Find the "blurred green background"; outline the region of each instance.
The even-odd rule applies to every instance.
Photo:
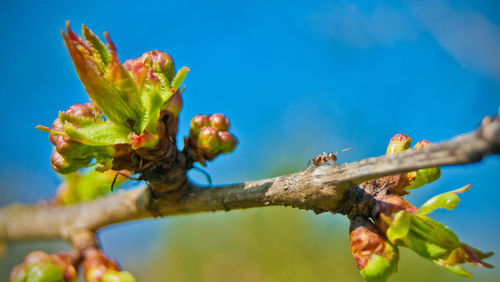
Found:
[[[338,156],[341,162],[349,162],[383,154],[391,136],[399,132],[407,133],[415,142],[424,139],[437,142],[476,128],[482,116],[496,114],[500,103],[500,0],[409,0],[363,1],[329,0],[293,1],[124,1],[23,1],[3,0],[0,11],[0,62],[0,93],[3,105],[0,118],[0,205],[16,202],[32,203],[52,197],[61,179],[49,166],[52,150],[46,134],[33,129],[37,124],[50,125],[58,111],[89,100],[76,74],[59,32],[70,19],[75,31],[80,34],[80,24],[85,22],[98,36],[107,29],[117,46],[121,61],[140,56],[146,51],[158,49],[172,54],[178,68],[185,65],[192,69],[186,78],[185,105],[180,115],[179,140],[188,133],[190,119],[196,114],[222,112],[232,120],[231,129],[241,141],[234,153],[217,159],[206,167],[216,184],[236,183],[302,170],[309,158],[326,151],[355,148]],[[316,215],[306,211],[275,207],[269,208],[184,216],[127,223],[108,227],[99,232],[105,251],[142,281],[361,281],[348,246],[348,223],[344,217],[328,214]],[[462,241],[486,251],[500,252],[499,157],[495,156],[473,165],[442,168],[442,179],[412,193],[407,199],[417,207],[431,196],[472,183],[472,189],[461,196],[462,200],[454,211],[436,211],[431,217],[453,228]],[[402,249],[399,272],[391,281],[466,281]],[[63,242],[10,243],[6,256],[0,260],[0,281],[7,281],[9,269],[35,248],[53,252],[69,248]],[[500,281],[499,269],[470,269],[476,281]],[[197,171],[190,174],[192,181],[205,183],[204,176]],[[500,256],[495,254],[488,262],[500,266]]]

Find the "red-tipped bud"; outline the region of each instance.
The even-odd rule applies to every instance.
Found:
[[[418,142],[417,142],[414,147],[415,149],[419,149],[432,144],[430,141],[426,140],[422,140]]]
[[[405,134],[399,133],[392,137],[388,146],[386,154],[388,155],[404,151],[404,150],[408,149],[411,143],[411,138]]]
[[[126,62],[123,65],[125,69],[129,71],[134,77],[136,83],[140,90],[142,89],[143,83],[147,80],[154,83],[159,81],[160,79],[156,73],[164,75],[166,79],[171,83],[175,75],[175,69],[173,60],[170,55],[164,52],[157,50],[154,51],[149,51],[145,53],[140,57],[136,59],[124,61]]]
[[[372,223],[358,215],[351,223],[350,230],[350,240],[351,250],[356,262],[356,264],[362,275],[367,281],[385,281],[392,273],[396,272],[399,257],[399,253],[397,247],[391,244],[376,228]]]
[[[229,119],[222,114],[214,114],[209,117],[211,126],[220,131],[227,131],[229,128]]]

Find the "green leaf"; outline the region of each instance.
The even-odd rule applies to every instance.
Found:
[[[153,134],[156,134],[157,128],[157,124],[159,115],[162,105],[164,101],[163,97],[152,87],[148,85],[144,85],[146,86],[142,92],[142,103],[145,110],[143,118],[141,122],[141,134],[145,130],[147,130]]]
[[[90,201],[107,194],[111,192],[111,186],[116,175],[117,176],[114,187],[115,189],[125,182],[127,178],[121,175],[117,175],[117,171],[97,172],[91,168],[82,173],[75,173],[64,176],[66,181],[64,188],[65,189],[60,195],[60,200],[63,205],[68,205]]]
[[[414,231],[419,232],[422,237],[429,242],[433,242],[448,249],[452,249],[460,247],[460,242],[456,234],[450,229],[444,225],[426,216],[419,214],[417,214],[412,217],[411,224],[411,230]]]
[[[410,213],[403,210],[400,211],[394,215],[394,218],[392,223],[386,232],[387,238],[394,244],[399,239],[403,240],[407,235],[409,230],[410,230],[410,225],[411,213]]]
[[[87,44],[83,44],[82,39],[72,32],[68,25],[68,34],[63,32],[63,36],[65,43],[72,58],[77,73],[92,101],[106,116],[111,121],[120,125],[133,129],[135,124],[138,124],[139,116],[126,102],[116,90],[104,79],[103,75],[99,70],[99,66]]]
[[[140,117],[143,116],[143,109],[141,103],[140,93],[134,80],[130,74],[119,61],[116,47],[107,33],[104,34],[108,42],[108,49],[110,50],[111,58],[108,66],[104,75],[105,80],[108,82],[121,97],[134,113],[136,118],[132,120],[135,122],[130,128],[140,134]]]
[[[37,129],[41,131],[53,134],[59,135],[68,136],[65,132],[61,131],[54,130],[48,127],[40,125],[37,125],[36,128]]]
[[[76,127],[70,123],[66,122],[64,126],[65,131],[69,137],[78,142],[88,145],[95,146],[99,146],[119,144],[130,143],[130,141],[128,137],[130,133],[129,129],[119,126],[110,122],[102,123],[97,123],[87,124],[80,127]]]
[[[172,88],[175,91],[173,92],[177,91],[185,78],[190,69],[187,67],[183,67],[177,71],[176,75],[173,80],[171,89]]]
[[[471,273],[470,273],[463,268],[460,264],[452,265],[445,264],[438,261],[434,261],[434,263],[435,263],[441,267],[453,273],[464,277],[471,278],[473,278],[472,277]]]
[[[70,115],[65,113],[66,112],[59,112],[59,118],[62,123],[68,122],[78,127],[93,124],[101,124],[106,122],[102,119],[98,118],[94,118],[78,117],[74,115]]]
[[[443,208],[448,210],[452,210],[457,206],[460,199],[457,194],[465,192],[470,189],[471,185],[467,185],[463,187],[453,191],[451,191],[437,195],[431,198],[427,201],[419,208],[418,213],[423,215],[431,212],[438,208]]]
[[[103,43],[89,28],[82,24],[83,35],[84,37],[90,44],[93,48],[94,52],[97,52],[97,54],[99,58],[104,66],[108,65],[110,61],[110,56],[108,51]]]
[[[159,80],[161,85],[160,94],[163,99],[164,103],[166,101],[173,95],[171,86],[169,81],[165,74],[158,72],[156,72],[155,75]]]

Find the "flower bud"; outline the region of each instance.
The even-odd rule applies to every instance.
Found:
[[[220,131],[227,131],[229,128],[229,119],[222,114],[212,114],[209,119],[210,119],[210,123],[212,127]]]
[[[376,228],[372,223],[359,216],[351,221],[350,232],[350,240],[351,250],[356,262],[356,264],[364,279],[368,281],[385,281],[392,273],[396,272],[399,258],[399,253],[397,247],[391,244]]]
[[[198,142],[201,149],[206,152],[211,153],[216,153],[219,151],[219,147],[220,141],[218,133],[219,133],[215,128],[211,127],[207,127],[202,130],[201,131],[198,138]]]
[[[125,271],[120,271],[108,270],[103,276],[101,281],[104,282],[134,282],[136,281],[134,277],[129,272]]]
[[[174,116],[178,116],[182,108],[183,103],[181,94],[178,90],[167,102],[167,104],[165,110],[166,110],[172,113]]]
[[[226,131],[219,131],[218,133],[220,141],[220,152],[224,154],[232,152],[235,148],[238,142],[236,138],[230,133]]]
[[[87,281],[94,282],[98,282],[102,281],[104,275],[109,271],[121,271],[117,263],[107,256],[100,250],[92,248],[84,251],[84,258],[83,263],[84,275]]]
[[[175,69],[173,60],[169,54],[158,50],[154,51],[148,51],[138,58],[125,61],[123,67],[132,74],[137,85],[140,90],[143,88],[144,83],[148,83],[151,85],[160,86],[160,79],[156,73],[163,74],[170,84],[175,76]]]
[[[68,159],[64,157],[59,153],[56,151],[54,151],[51,156],[51,165],[53,169],[57,172],[61,174],[66,174],[70,173],[75,172],[79,169],[86,167],[90,163],[91,159]]]
[[[69,107],[65,112],[68,115],[80,118],[95,119],[100,120],[104,120],[102,113],[99,108],[97,108],[93,103],[87,102],[89,103],[81,104],[76,104]]]
[[[57,152],[64,156],[66,158],[76,158],[80,159],[92,157],[93,152],[92,148],[76,141],[67,136],[54,133],[50,133],[49,138],[50,142],[55,146]],[[100,110],[96,106],[91,103],[84,104],[76,104],[71,106],[63,113],[66,119],[70,119],[73,117],[81,119],[85,119],[103,121],[104,119]],[[52,126],[52,130],[57,131],[64,132],[64,125],[60,118],[54,120]],[[71,123],[71,119],[66,121]],[[73,124],[77,127],[79,125]]]
[[[8,281],[15,282],[22,282],[26,281],[26,279],[27,273],[29,269],[28,268],[25,264],[20,264],[13,267],[10,273],[10,280]]]
[[[411,138],[405,134],[399,133],[392,137],[389,144],[387,148],[386,155],[392,154],[404,151],[404,150],[408,149],[411,143]]]
[[[10,282],[33,281],[59,281],[63,282],[68,281],[75,281],[77,274],[74,264],[76,263],[74,256],[64,253],[60,253],[49,255],[41,251],[34,251],[27,255],[23,263],[16,266],[12,269],[10,276]]]
[[[404,188],[408,190],[419,188],[426,184],[431,183],[440,178],[441,172],[439,167],[430,168],[422,169],[416,171],[410,172],[406,174],[411,184]],[[414,149],[420,149],[424,147],[433,144],[427,140],[423,140],[414,145]]]
[[[193,135],[198,136],[199,132],[204,128],[210,126],[210,119],[208,115],[196,115],[191,121],[191,131]]]
[[[200,162],[204,167],[206,161],[212,160],[220,154],[229,153],[234,150],[238,142],[236,138],[227,131],[230,124],[228,118],[221,114],[214,114],[212,115],[196,115],[191,121],[191,130],[188,138],[185,138],[185,149],[193,160]]]

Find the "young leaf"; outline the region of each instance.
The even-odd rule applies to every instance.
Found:
[[[190,69],[187,67],[182,67],[182,68],[178,70],[176,75],[173,80],[172,84],[172,88],[174,92],[178,90],[188,72],[189,72]]]
[[[127,128],[121,127],[109,122],[104,123],[100,123],[88,124],[80,127],[76,127],[70,123],[65,123],[64,126],[65,131],[69,137],[78,142],[88,145],[95,146],[99,146],[119,144],[130,143],[129,136],[130,132]]]
[[[99,58],[104,66],[108,65],[110,61],[110,55],[108,51],[102,41],[87,27],[83,24],[82,25],[83,35],[84,37],[90,44],[99,57]]]
[[[386,232],[387,238],[394,244],[399,239],[403,239],[407,236],[408,232],[410,229],[410,224],[411,214],[404,210],[400,211],[394,215],[394,218],[392,223]]]
[[[105,80],[98,64],[95,59],[93,49],[70,29],[69,23],[67,23],[67,35],[63,30],[62,35],[73,62],[78,75],[91,99],[98,108],[105,114],[107,118],[113,122],[129,128],[133,129],[135,124],[139,124],[139,115],[131,108],[117,91]]]
[[[434,196],[428,200],[419,208],[418,213],[423,215],[431,212],[438,208],[443,208],[448,210],[452,210],[457,206],[460,199],[457,194],[465,192],[470,189],[471,185],[470,184],[461,188]]]

